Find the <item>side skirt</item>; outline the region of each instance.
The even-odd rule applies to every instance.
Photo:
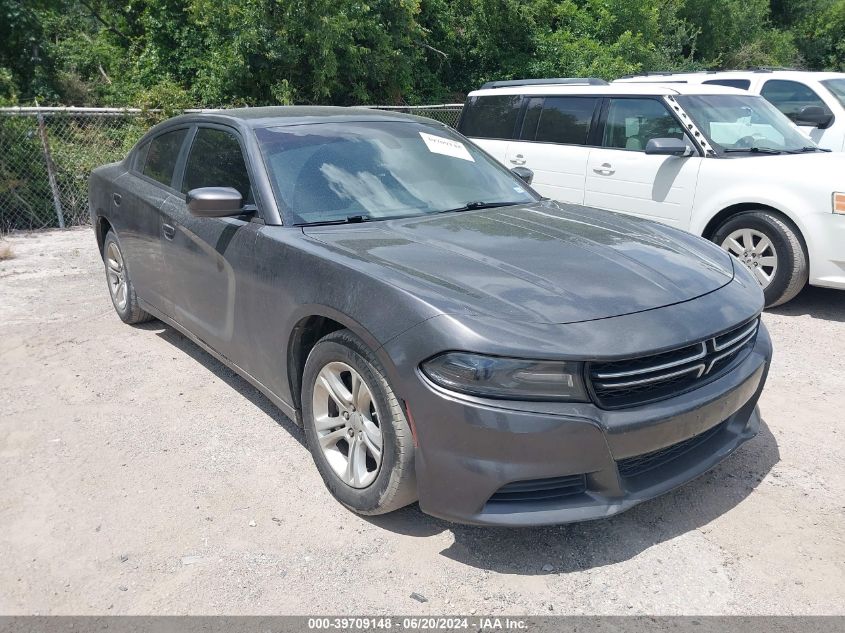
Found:
[[[236,364],[220,354],[196,336],[144,300],[138,298],[140,307],[188,338],[202,349],[246,380],[269,399],[287,416],[299,426],[303,426],[301,413],[288,403],[283,400],[267,387]]]

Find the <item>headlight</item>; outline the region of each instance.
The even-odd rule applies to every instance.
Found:
[[[541,361],[493,357],[470,353],[448,352],[422,363],[421,369],[428,378],[439,386],[456,391],[479,396],[504,399],[533,400],[558,400],[587,402],[588,400],[582,377],[582,364],[573,362]]]

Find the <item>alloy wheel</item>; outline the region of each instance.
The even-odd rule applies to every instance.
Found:
[[[323,454],[336,475],[345,483],[354,488],[365,488],[375,480],[381,467],[382,459],[383,434],[371,390],[362,377],[355,369],[343,362],[330,362],[323,367],[317,375],[313,391],[312,407],[316,434]]]
[[[124,310],[127,303],[127,288],[124,264],[122,255],[116,243],[110,242],[107,249],[106,258],[107,273],[109,289],[113,300],[119,310]]]
[[[772,281],[776,274],[778,266],[778,255],[770,239],[763,233],[753,229],[744,228],[731,232],[720,245],[745,265],[753,274],[762,287],[766,288]]]

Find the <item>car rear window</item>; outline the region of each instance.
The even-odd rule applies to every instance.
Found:
[[[511,140],[514,136],[514,132],[522,101],[522,97],[518,95],[495,95],[493,96],[484,96],[470,97],[464,106],[458,128],[461,133],[470,137]]]
[[[164,133],[152,139],[149,145],[143,170],[143,174],[163,184],[170,186],[180,150],[188,130],[185,128]]]
[[[582,145],[586,144],[591,124],[599,99],[586,97],[546,97],[543,106],[536,129],[535,141],[539,142]]]

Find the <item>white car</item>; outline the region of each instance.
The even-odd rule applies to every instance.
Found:
[[[763,96],[788,117],[816,142],[820,147],[838,152],[845,151],[845,73],[766,69],[756,69],[744,71],[713,71],[690,73],[652,73],[618,79],[613,83],[683,83],[727,86],[745,90]]]
[[[845,154],[821,150],[765,99],[734,88],[697,84],[611,84],[587,79],[576,85],[569,80],[491,82],[468,96],[457,129],[508,167],[523,166],[533,171],[533,187],[543,195],[560,201],[608,209],[670,224],[717,242],[750,268],[762,285],[769,307],[790,300],[807,284],[845,289]]]

